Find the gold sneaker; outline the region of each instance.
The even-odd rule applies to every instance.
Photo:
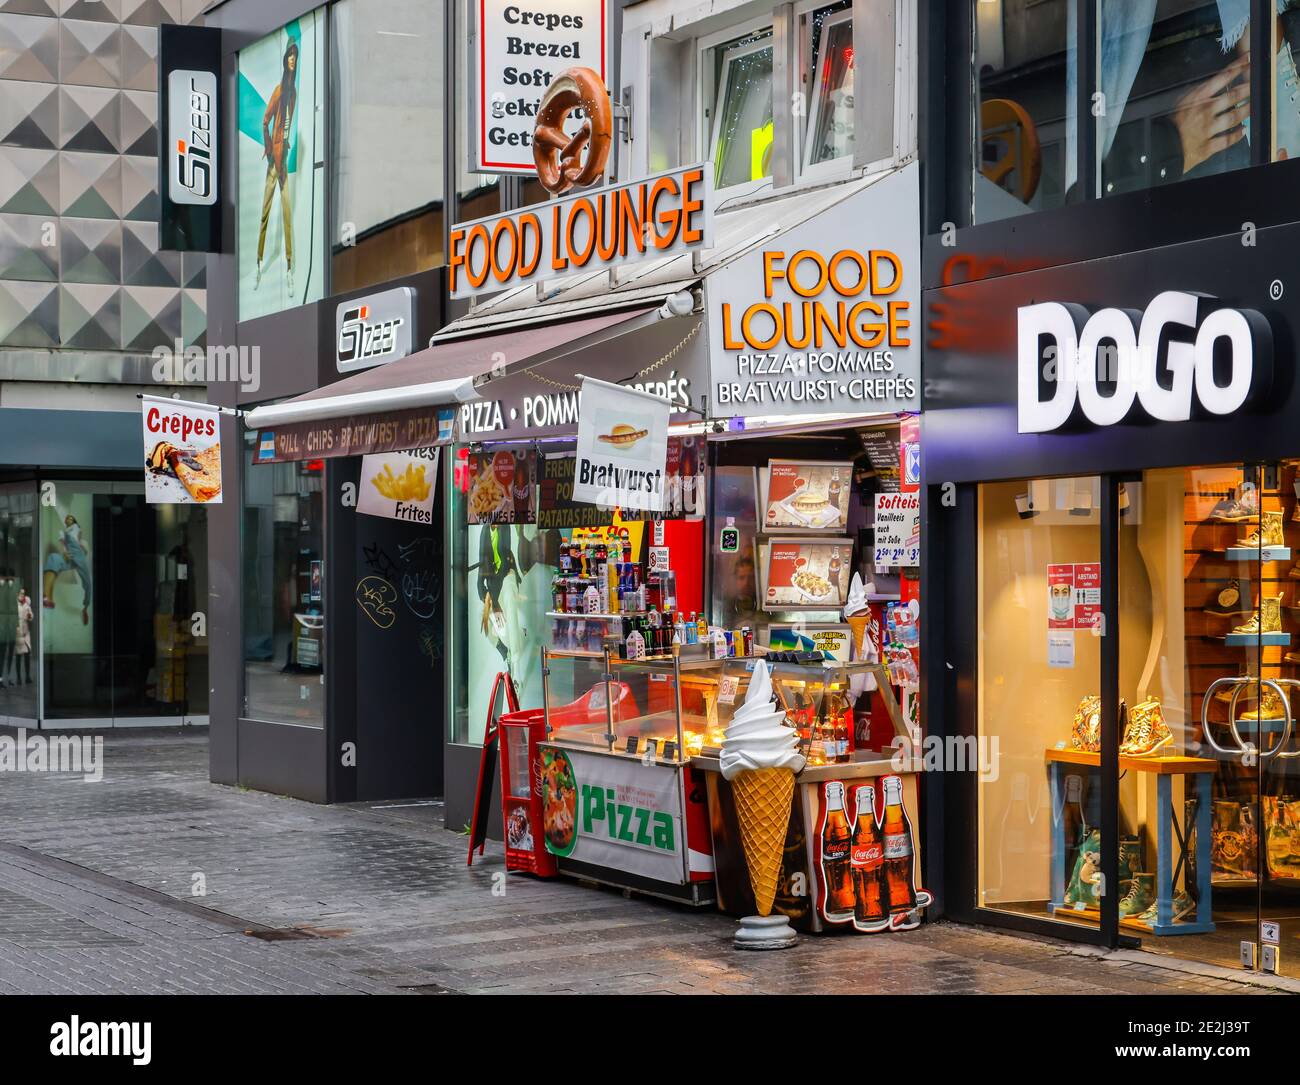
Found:
[[[1135,757],[1149,757],[1173,742],[1173,737],[1163,717],[1160,701],[1153,698],[1137,704],[1130,710],[1129,721],[1120,752],[1125,755]]]
[[[1272,686],[1261,686],[1259,706],[1253,711],[1246,712],[1238,715],[1238,722],[1278,721],[1285,718],[1285,709],[1281,698]]]
[[[1230,633],[1241,635],[1252,635],[1264,633],[1282,632],[1281,617],[1281,606],[1284,592],[1274,596],[1262,596],[1259,609],[1247,622],[1233,628]]]
[[[1285,547],[1283,528],[1283,513],[1279,510],[1261,512],[1259,525],[1236,543],[1237,547],[1252,548]]]

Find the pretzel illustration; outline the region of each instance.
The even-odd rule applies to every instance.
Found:
[[[572,188],[589,186],[603,176],[612,140],[612,114],[608,93],[598,74],[591,69],[574,67],[563,72],[550,83],[539,105],[533,143],[533,154],[540,182],[549,192],[558,195]],[[585,115],[581,130],[571,138],[563,130],[564,123],[574,109],[580,107]]]

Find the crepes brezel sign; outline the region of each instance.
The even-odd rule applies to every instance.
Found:
[[[1189,421],[1195,408],[1210,416],[1228,416],[1258,400],[1272,383],[1272,333],[1266,319],[1257,311],[1212,307],[1214,298],[1185,290],[1158,293],[1142,313],[1108,307],[1091,314],[1079,304],[1044,302],[1017,309],[1018,430],[1022,433],[1050,432],[1066,425],[1077,413],[1095,426],[1110,426],[1142,415],[1158,421]],[[1103,393],[1103,383],[1114,387]]]

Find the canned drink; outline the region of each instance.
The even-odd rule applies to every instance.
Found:
[[[737,645],[732,630],[726,629],[724,634],[728,657],[733,657],[737,655]]]
[[[746,657],[752,655],[754,647],[753,633],[750,627],[742,627],[742,633],[743,653]]]
[[[566,611],[566,593],[562,590],[556,590],[553,597],[554,610],[561,613]]]

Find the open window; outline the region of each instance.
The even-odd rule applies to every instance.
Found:
[[[810,177],[851,168],[854,152],[854,62],[852,10],[849,0],[827,6],[809,6],[802,17],[804,70],[803,75],[807,106],[802,155],[802,175]]]
[[[700,129],[708,134],[707,156],[714,164],[715,189],[721,190],[746,185],[754,189],[770,181],[772,173],[773,127],[773,27],[759,24],[738,33],[734,29],[700,40],[701,100],[704,104],[704,122]]]

